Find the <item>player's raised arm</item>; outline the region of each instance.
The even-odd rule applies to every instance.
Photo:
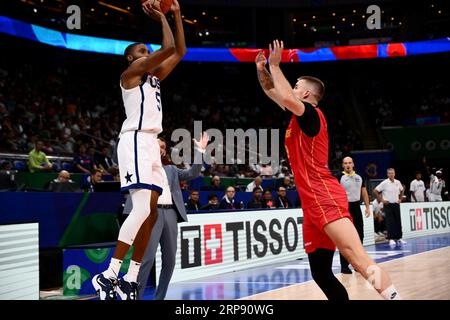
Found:
[[[172,32],[165,16],[161,11],[159,7],[153,6],[148,2],[145,2],[142,6],[145,13],[153,19],[161,22],[162,28],[162,45],[160,49],[155,51],[151,55],[143,57],[132,62],[126,71],[122,75],[122,82],[125,88],[131,88],[139,84],[141,77],[146,73],[150,73],[158,66],[175,52],[174,38]]]
[[[180,6],[177,0],[174,0],[170,9],[173,14],[175,22],[175,52],[161,64],[152,72],[155,75],[161,80],[167,77],[170,73],[181,60],[186,53],[186,46],[185,41],[184,30],[181,15]]]
[[[274,100],[277,104],[288,109],[296,115],[300,116],[304,113],[305,107],[303,103],[299,99],[295,97],[293,89],[284,75],[280,68],[281,57],[282,51],[284,47],[283,41],[273,40],[273,47],[269,43],[269,49],[270,53],[269,60],[269,67],[272,77],[275,89],[277,93],[277,100]]]
[[[266,58],[263,52],[264,51],[260,51],[256,57],[255,60],[257,72],[258,79],[261,86],[265,94],[274,101],[280,100],[275,89],[272,77],[269,72],[266,68]],[[284,106],[278,105],[284,110],[285,110]]]

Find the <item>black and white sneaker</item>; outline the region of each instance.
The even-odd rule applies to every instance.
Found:
[[[137,294],[138,284],[135,282],[128,282],[122,278],[118,280],[117,292],[121,300],[137,300]]]
[[[117,297],[116,292],[117,279],[111,278],[113,279],[109,279],[105,277],[102,273],[96,275],[92,278],[92,282],[93,286],[97,293],[101,301],[102,300],[116,300]]]

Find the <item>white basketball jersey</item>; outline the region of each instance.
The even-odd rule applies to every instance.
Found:
[[[147,131],[157,134],[162,132],[162,109],[160,89],[160,80],[156,77],[148,74],[144,83],[134,88],[130,89],[124,89],[120,80],[120,85],[126,114],[126,118],[121,129],[121,134],[128,131]]]

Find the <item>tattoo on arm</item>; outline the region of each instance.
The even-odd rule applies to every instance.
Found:
[[[273,80],[269,72],[265,68],[262,70],[257,70],[258,79],[260,83],[260,84],[265,91],[267,91],[274,88],[274,85]]]

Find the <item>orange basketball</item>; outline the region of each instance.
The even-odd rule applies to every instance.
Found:
[[[141,0],[141,3],[144,3],[148,1],[153,4],[153,3],[157,4],[159,3],[161,10],[164,14],[165,14],[169,11],[171,6],[173,2],[173,0]]]

